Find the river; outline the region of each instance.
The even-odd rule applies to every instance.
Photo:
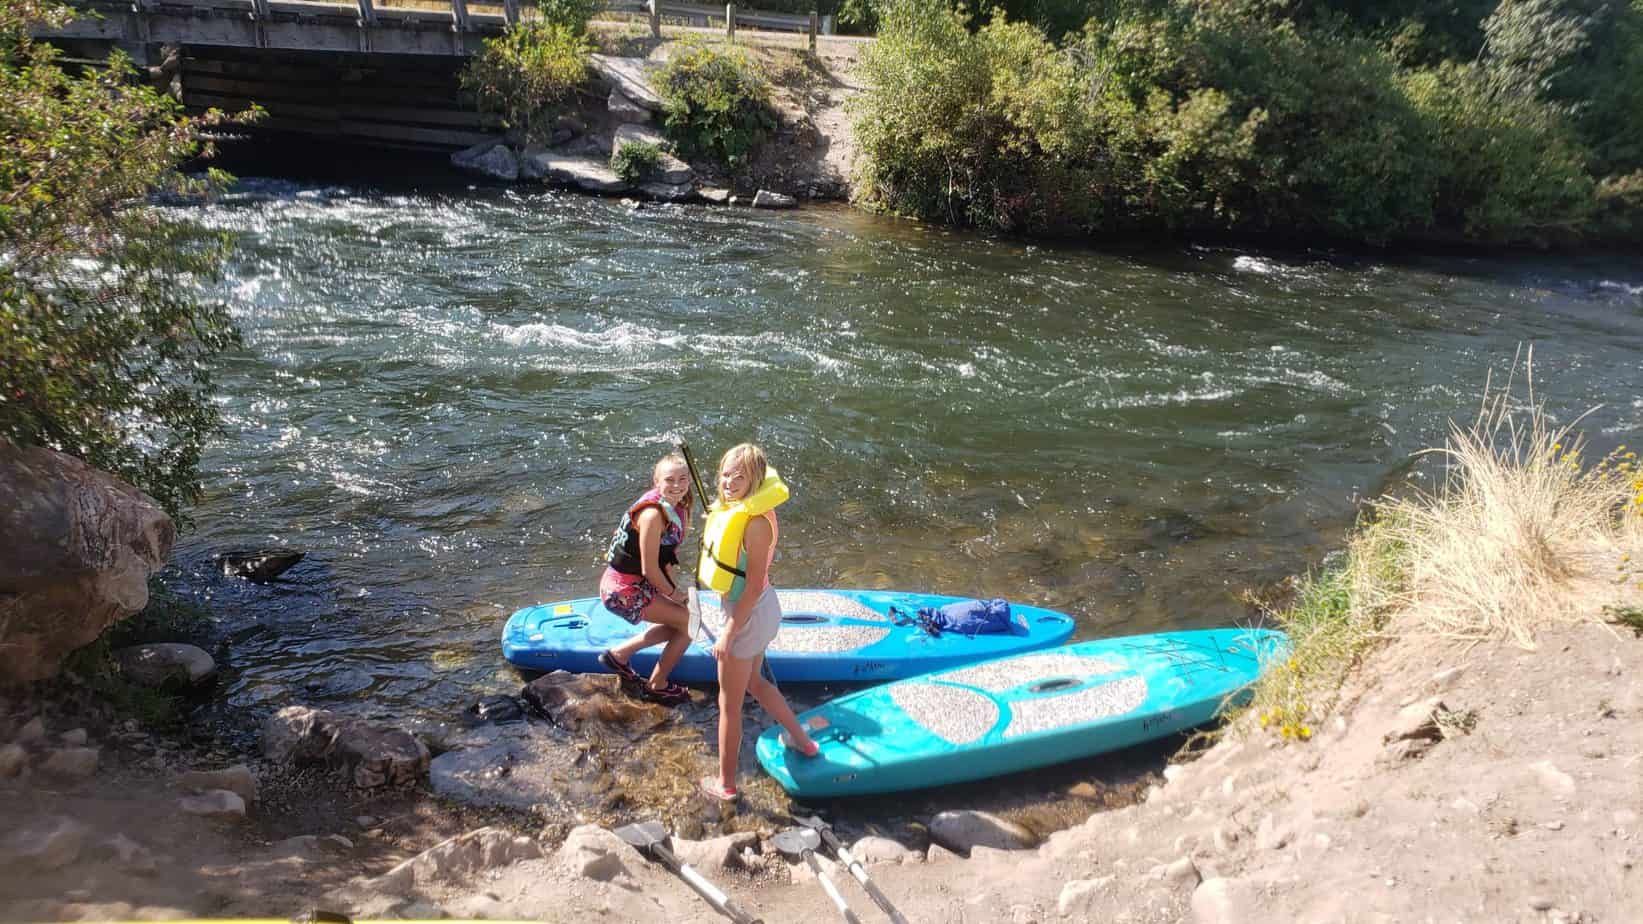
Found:
[[[1248,595],[1317,565],[1350,525],[1360,502],[1402,476],[1412,453],[1441,440],[1447,420],[1471,414],[1487,377],[1507,375],[1520,348],[1533,347],[1538,393],[1563,420],[1601,404],[1584,425],[1598,453],[1643,430],[1643,264],[1616,258],[1450,256],[1400,259],[1195,246],[1123,252],[985,238],[829,208],[789,212],[644,206],[538,190],[395,189],[248,179],[218,203],[173,208],[178,216],[240,235],[224,289],[246,341],[219,369],[226,433],[205,458],[206,495],[175,559],[222,621],[233,654],[225,701],[252,714],[297,702],[398,719],[448,719],[480,695],[518,690],[498,651],[505,616],[526,604],[594,593],[604,541],[658,457],[685,438],[707,459],[743,439],[763,444],[792,487],[774,576],[780,586],[895,588],[1016,599],[1073,613],[1083,637],[1251,621]],[[213,577],[210,556],[226,547],[280,544],[307,550],[308,558],[276,584],[260,586]]]

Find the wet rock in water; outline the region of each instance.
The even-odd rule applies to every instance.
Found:
[[[40,766],[42,773],[69,779],[87,779],[95,773],[99,762],[99,751],[94,748],[66,748],[51,753]]]
[[[473,723],[489,722],[502,723],[523,720],[524,712],[518,701],[512,697],[503,695],[495,695],[481,700],[468,708],[465,712],[466,719]]]
[[[215,678],[217,669],[216,663],[209,654],[199,647],[182,643],[152,643],[133,646],[112,653],[124,676],[140,685],[156,689],[197,687]]]
[[[642,183],[638,189],[647,196],[651,198],[662,202],[675,203],[688,201],[694,194],[693,185],[689,182],[674,184],[662,182]]]
[[[83,728],[78,728],[63,733],[59,736],[59,740],[65,745],[73,747],[81,747],[86,745],[89,739],[87,731]]]
[[[622,857],[631,849],[613,833],[596,825],[582,825],[572,830],[554,856],[554,863],[571,875],[606,882],[629,874]]]
[[[716,187],[702,187],[697,190],[697,195],[703,200],[713,204],[729,204],[733,198],[730,190]]]
[[[1090,561],[1079,567],[1077,584],[1092,594],[1103,596],[1133,596],[1142,593],[1145,588],[1145,579],[1131,567],[1115,562]]]
[[[400,729],[376,727],[359,720],[304,706],[290,706],[282,709],[266,721],[263,728],[262,748],[265,756],[277,761],[299,763],[321,762],[349,773],[356,787],[367,788],[415,782],[427,772],[430,756],[426,747],[414,736]]]
[[[967,854],[973,847],[980,846],[1006,850],[1019,850],[1031,848],[1036,841],[1031,832],[1020,825],[987,812],[968,810],[942,811],[929,823],[931,837],[941,845],[961,854]]]
[[[179,802],[179,808],[187,814],[210,817],[244,818],[246,814],[246,803],[238,794],[225,790],[210,790],[198,796],[186,797]]]
[[[515,725],[506,730],[489,726],[497,735],[487,743],[450,750],[433,759],[429,767],[430,787],[436,794],[473,805],[498,805],[525,808],[561,800],[566,794],[565,780],[577,776],[572,766],[575,758],[569,749],[546,740],[545,735],[523,725]]]
[[[302,560],[307,553],[288,548],[230,550],[217,556],[217,561],[224,575],[241,577],[260,583],[272,581]]]
[[[521,699],[562,728],[574,730],[591,721],[626,727],[635,733],[647,731],[666,721],[667,713],[663,707],[636,701],[616,691],[615,679],[607,675],[584,675],[556,670],[534,680],[521,691]]]
[[[26,769],[28,762],[28,753],[21,745],[10,743],[0,746],[0,779],[7,779],[18,776]]]
[[[46,818],[14,830],[0,841],[0,867],[10,871],[43,871],[56,869],[69,865],[79,858],[88,832],[87,827],[72,819],[58,816]]]
[[[1212,531],[1194,517],[1184,512],[1174,511],[1150,517],[1143,521],[1143,527],[1151,538],[1157,541],[1167,541],[1175,543],[1186,543],[1209,536]]]
[[[177,782],[179,787],[192,790],[225,790],[235,793],[247,804],[256,803],[258,796],[258,792],[256,780],[249,768],[243,765],[236,765],[222,770],[189,770],[180,775]]]
[[[761,189],[756,192],[752,204],[754,208],[777,209],[787,209],[796,207],[797,199],[792,196],[768,190]]]
[[[542,856],[541,848],[531,838],[515,835],[497,828],[486,827],[474,830],[445,841],[400,864],[373,882],[377,889],[386,893],[400,895],[408,894],[419,885],[437,881],[466,878],[478,873]]]
[[[512,150],[504,142],[485,142],[452,154],[450,160],[453,166],[465,172],[487,178],[511,182],[518,179],[520,173],[519,162]]]

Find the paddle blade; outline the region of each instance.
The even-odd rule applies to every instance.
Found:
[[[702,621],[702,614],[698,589],[693,586],[687,589],[688,634],[692,641],[701,637]]]
[[[646,853],[656,846],[665,842],[667,835],[665,827],[657,820],[648,822],[631,824],[617,828],[614,832],[618,838]]]

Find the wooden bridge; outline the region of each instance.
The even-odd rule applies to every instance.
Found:
[[[75,5],[94,13],[41,36],[68,49],[71,57],[98,61],[118,46],[178,94],[190,110],[242,111],[255,102],[268,112],[256,130],[383,146],[453,151],[496,136],[496,119],[478,113],[470,96],[460,90],[457,77],[468,56],[507,25],[535,15],[534,4],[518,0],[332,0],[81,0]],[[820,18],[660,0],[607,0],[606,9],[648,24],[651,38],[661,39],[663,24],[719,28],[733,40],[740,29],[806,33],[813,50],[818,32],[831,25]]]

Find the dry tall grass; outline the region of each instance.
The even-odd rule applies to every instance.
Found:
[[[1292,656],[1265,673],[1251,704],[1262,726],[1274,728],[1287,738],[1309,738],[1314,723],[1331,711],[1343,681],[1362,656],[1390,631],[1464,641],[1503,639],[1532,650],[1537,629],[1578,621],[1604,619],[1604,604],[1643,597],[1643,571],[1633,561],[1643,558],[1643,473],[1636,453],[1623,446],[1592,466],[1584,461],[1585,438],[1575,429],[1584,417],[1560,426],[1535,397],[1531,359],[1525,366],[1526,403],[1514,402],[1512,377],[1498,391],[1487,381],[1479,412],[1469,426],[1452,425],[1444,447],[1427,451],[1445,458],[1445,474],[1435,491],[1373,503],[1364,526],[1352,535],[1342,564],[1301,581],[1294,605],[1272,616],[1291,636]]]

